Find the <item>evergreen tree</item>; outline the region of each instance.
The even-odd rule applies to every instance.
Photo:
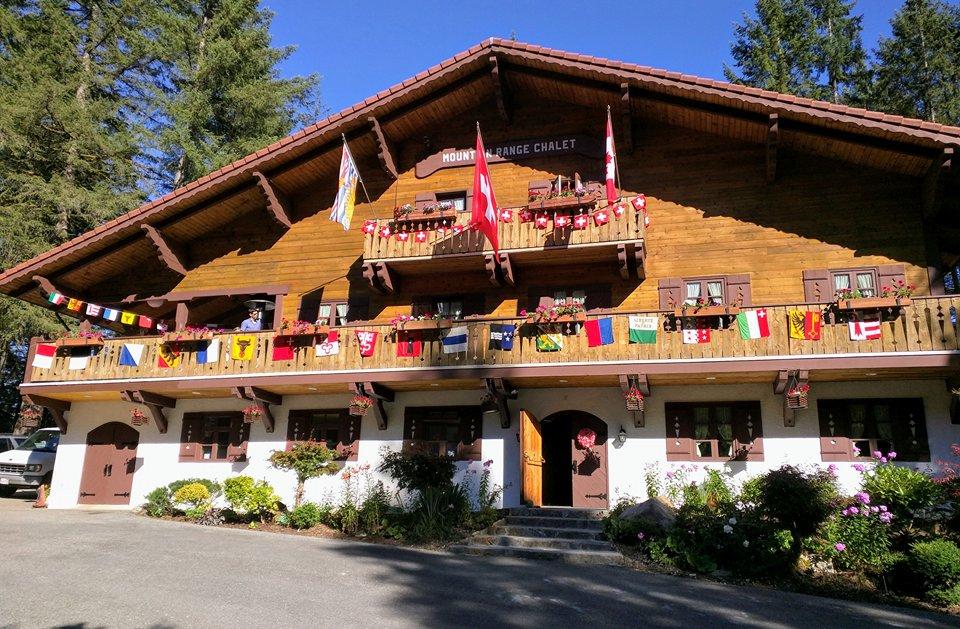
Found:
[[[158,97],[159,123],[153,128],[157,136],[156,151],[151,162],[151,175],[163,191],[178,187],[245,155],[260,149],[286,135],[305,118],[314,121],[317,114],[315,89],[318,82],[317,75],[280,79],[276,67],[293,52],[293,47],[275,48],[271,46],[269,31],[272,14],[259,8],[259,0],[169,0],[169,10],[162,29],[172,62]]]
[[[862,15],[850,15],[855,5],[855,0],[808,0],[808,6],[813,16],[817,32],[813,48],[814,68],[821,78],[815,97],[837,103],[855,101],[868,86],[869,78],[861,36],[862,28]]]
[[[735,26],[736,40],[730,48],[736,70],[725,64],[724,73],[727,79],[733,82],[779,92],[807,96],[815,95],[816,89],[814,78],[814,47],[816,35],[812,13],[804,0],[757,0],[755,7],[756,19],[744,14],[743,23]]]
[[[883,111],[945,124],[960,125],[960,7],[937,0],[908,0],[891,20],[892,36],[880,40],[873,69],[875,80],[870,105]]]

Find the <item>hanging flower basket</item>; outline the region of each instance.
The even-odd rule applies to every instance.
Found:
[[[787,408],[792,409],[804,409],[808,408],[808,395],[810,388],[809,384],[802,384],[788,391],[786,395]]]
[[[576,434],[576,439],[578,446],[582,449],[590,449],[595,445],[597,436],[594,430],[587,428],[583,428]]]
[[[251,423],[262,420],[263,415],[263,411],[258,405],[249,405],[242,410],[243,418],[245,423]]]
[[[39,406],[31,405],[26,405],[21,408],[19,415],[19,422],[22,427],[27,428],[34,428],[38,426],[42,415],[42,411]]]
[[[349,407],[349,415],[361,417],[365,415],[369,409],[374,404],[374,400],[368,396],[358,395],[351,400]]]
[[[131,424],[134,426],[141,426],[145,425],[149,423],[148,417],[144,414],[142,410],[138,408],[134,408],[130,410],[131,420]]]
[[[626,410],[631,411],[644,411],[644,397],[641,391],[635,387],[631,387],[629,391],[624,394],[624,397],[626,401]]]

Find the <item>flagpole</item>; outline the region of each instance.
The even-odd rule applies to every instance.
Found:
[[[358,178],[360,182],[365,196],[368,204],[371,202],[361,175],[360,174],[358,166],[356,169]],[[353,158],[352,153],[349,149],[346,138],[344,133],[341,133],[342,138],[344,143],[344,148],[350,156],[351,161],[356,167],[356,163]]]
[[[614,157],[617,192],[620,193],[621,191],[621,186],[619,170],[619,160],[617,157],[615,146],[615,140],[613,141],[614,147],[613,149]],[[608,120],[611,124],[610,125],[612,135],[612,125],[611,110],[610,105],[607,105]],[[622,198],[622,193],[617,196]]]

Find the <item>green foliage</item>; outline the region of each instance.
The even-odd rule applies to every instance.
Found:
[[[209,479],[191,478],[171,482],[167,487],[171,495],[177,492],[182,487],[189,484],[200,484],[204,486],[210,495],[211,499],[215,499],[221,493],[222,489],[220,483]]]
[[[312,502],[307,502],[296,507],[286,515],[286,519],[289,526],[298,529],[306,529],[311,528],[324,521],[331,509],[322,507]]]
[[[642,544],[663,533],[662,529],[655,523],[646,518],[623,519],[619,513],[610,513],[603,521],[603,534],[606,539],[626,545],[635,545]]]
[[[147,515],[151,517],[160,517],[173,514],[173,506],[171,498],[171,493],[167,487],[158,487],[150,492],[147,496],[142,508]]]
[[[801,538],[813,535],[833,511],[838,492],[835,479],[826,471],[805,472],[795,467],[787,465],[767,473],[757,481],[758,505],[769,518],[776,522],[779,528],[791,530],[798,551]]]
[[[897,554],[891,552],[891,545],[889,535],[889,526],[873,515],[857,515],[853,516],[838,516],[825,524],[823,533],[824,541],[820,554],[825,557],[831,559],[837,568],[879,574],[886,572],[897,561]]]
[[[924,588],[928,590],[950,588],[960,583],[960,547],[951,541],[943,539],[915,543],[910,546],[909,559],[911,568],[922,580]]]
[[[717,469],[708,469],[706,479],[700,484],[692,483],[682,486],[682,503],[686,504],[716,508],[732,504],[733,500],[733,490],[727,477]]]
[[[204,484],[197,482],[184,484],[173,493],[172,501],[176,504],[185,506],[184,512],[187,517],[193,520],[201,520],[211,506],[211,496],[210,492]]]
[[[460,486],[446,485],[448,486],[428,487],[420,491],[414,503],[412,511],[413,522],[408,536],[417,540],[445,540],[455,537],[456,528],[467,522],[470,516],[470,502],[468,497]]]
[[[357,515],[359,528],[367,534],[373,535],[380,534],[386,523],[386,516],[390,509],[390,496],[384,487],[382,482],[378,482],[371,485],[359,507]]]
[[[297,483],[295,493],[294,505],[299,506],[302,502],[305,482],[309,479],[338,472],[342,468],[335,460],[337,456],[336,451],[328,449],[326,445],[316,442],[306,442],[304,443],[297,443],[288,451],[274,450],[269,457],[269,462],[274,468],[292,471],[296,474]]]
[[[944,588],[936,588],[929,590],[926,594],[927,598],[931,600],[935,604],[946,607],[955,606],[960,606],[960,584]]]
[[[851,15],[855,2],[851,0],[807,0],[817,30],[812,47],[813,67],[819,78],[818,84],[814,91],[813,97],[837,103],[856,102],[868,88],[869,74],[866,64],[866,53],[862,44],[862,15]]]
[[[274,492],[273,488],[264,480],[256,481],[250,476],[241,475],[225,479],[224,484],[224,496],[232,509],[236,512],[258,518],[262,522],[266,522],[279,509],[279,498]]]
[[[942,487],[925,474],[915,470],[890,463],[880,463],[863,475],[862,487],[871,497],[874,503],[887,505],[894,515],[894,523],[899,526],[905,526],[919,516],[923,516],[945,501]]]
[[[430,488],[451,487],[455,466],[453,458],[446,456],[439,456],[421,453],[407,454],[400,452],[391,452],[385,456],[379,468],[381,472],[387,473],[397,484],[400,489],[408,489],[420,492]]]

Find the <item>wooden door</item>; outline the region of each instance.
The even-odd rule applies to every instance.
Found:
[[[571,419],[570,426],[571,430],[573,483],[572,507],[602,509],[609,509],[607,443],[607,426],[605,422],[591,415],[585,414],[578,414]],[[596,435],[594,445],[588,448],[580,447],[576,436],[584,429],[592,430]]]
[[[117,422],[109,422],[89,432],[86,441],[86,449],[78,502],[82,504],[129,504],[139,438],[139,434],[133,427]]]
[[[543,472],[542,435],[540,422],[536,417],[526,410],[521,410],[520,419],[521,467],[522,485],[522,500],[535,506],[542,506],[542,482]]]

